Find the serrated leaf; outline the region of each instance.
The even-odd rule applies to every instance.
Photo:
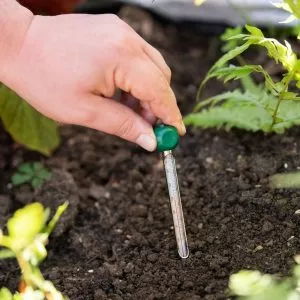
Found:
[[[255,105],[264,107],[263,106],[263,101],[258,101],[257,98],[257,94],[252,93],[250,89],[245,92],[243,92],[238,89],[235,90],[226,92],[225,92],[207,99],[198,103],[195,107],[194,112],[198,111],[202,108],[208,105],[214,106],[223,101],[226,100],[234,101],[239,102],[248,102]],[[260,92],[260,98],[262,94],[262,93],[261,89]]]
[[[21,99],[18,95],[2,84],[0,86],[0,117],[2,120],[4,127],[11,135],[15,141],[29,148],[30,149],[38,151],[46,155],[50,155],[51,153],[59,144],[58,126],[55,122],[43,116],[29,105],[28,103]]]
[[[208,77],[210,79],[215,77],[218,79],[222,79],[225,83],[230,80],[234,80],[242,78],[246,76],[247,76],[253,72],[257,72],[259,66],[253,65],[239,66],[229,65],[231,66],[219,68],[211,72]]]
[[[241,85],[243,88],[243,90],[247,92],[248,91],[254,95],[260,95],[264,92],[262,84],[257,85],[250,76],[246,76],[246,77],[241,78]]]
[[[12,246],[12,251],[18,251],[32,242],[36,235],[41,232],[45,225],[46,221],[46,217],[44,207],[39,203],[32,203],[16,211],[13,216],[7,223],[8,232],[9,236],[12,240],[13,245]]]
[[[184,120],[185,124],[203,128],[210,128],[215,127],[219,128],[223,127],[228,130],[234,127],[243,129],[255,132],[261,130],[268,132],[268,128],[270,128],[272,123],[272,119],[269,113],[263,109],[254,106],[244,107],[234,106],[229,107],[215,107],[208,109],[204,109],[198,113],[193,113],[185,117]]]
[[[261,30],[255,27],[251,26],[246,26],[246,28],[250,34],[243,38],[248,41],[246,42],[252,44],[264,47],[267,51],[268,55],[275,60],[276,63],[280,62],[288,71],[292,71],[295,67],[297,62],[297,55],[293,51],[289,43],[286,40],[284,45],[275,39],[269,38],[265,38]]]
[[[251,44],[250,43],[246,43],[228,52],[221,57],[211,68],[202,82],[198,91],[197,95],[197,99],[199,102],[201,92],[204,86],[210,78],[210,75],[215,69],[220,68],[227,64],[228,62],[242,53],[247,49],[249,48]]]
[[[256,85],[250,77],[242,77],[243,84],[245,91],[243,92],[238,89],[220,94],[205,100],[198,103],[196,109],[201,112],[188,115],[184,120],[187,125],[204,128],[213,127],[223,127],[228,130],[233,127],[253,131],[257,131],[282,133],[287,129],[295,125],[300,125],[300,101],[291,100],[285,101],[281,101],[275,118],[275,122],[273,125],[273,115],[277,106],[279,98],[269,93],[263,85]],[[203,107],[210,105],[209,109],[203,109]],[[287,96],[294,96],[294,94],[287,93]]]
[[[234,49],[240,45],[240,44],[242,42],[237,40],[239,39],[235,38],[238,34],[239,35],[242,33],[243,29],[241,26],[236,26],[238,27],[231,28],[227,28],[220,38],[224,43],[224,44],[221,49],[223,51],[221,52],[226,52],[230,51]],[[232,37],[234,37],[234,38],[233,40]]]
[[[259,38],[264,38],[264,35],[262,31],[258,28],[253,26],[247,25],[245,25],[245,27],[248,31],[249,32],[250,32],[252,36]]]

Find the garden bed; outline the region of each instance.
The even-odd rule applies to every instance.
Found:
[[[0,136],[0,184],[1,224],[17,207],[33,199],[33,193],[26,187],[12,189],[8,183],[12,173],[20,162],[42,159],[49,168],[67,171],[74,177],[80,198],[79,211],[72,227],[62,235],[51,240],[48,259],[42,266],[44,274],[56,284],[58,288],[74,300],[134,299],[226,299],[226,289],[230,274],[241,269],[256,269],[281,276],[286,274],[293,263],[293,257],[300,248],[300,216],[297,211],[300,207],[300,191],[272,191],[267,184],[269,175],[286,170],[296,170],[300,165],[298,138],[300,132],[297,128],[283,135],[252,134],[241,131],[226,132],[213,130],[189,130],[175,153],[190,250],[190,258],[181,261],[178,257],[162,162],[157,154],[147,153],[133,145],[88,129],[67,126],[62,128],[62,144],[50,159],[43,159],[37,154],[16,147],[3,132]],[[173,71],[173,84],[183,113],[189,112],[194,105],[197,85],[218,54],[216,38],[203,35],[198,30],[153,22],[149,16],[123,9],[122,14],[144,36],[161,50]],[[15,289],[19,278],[16,264],[0,261],[0,285]],[[60,183],[61,193],[53,193],[53,202],[67,190],[69,200],[76,199],[77,191]],[[214,83],[206,93],[215,94],[221,87]],[[255,56],[256,60],[265,59],[264,54]]]

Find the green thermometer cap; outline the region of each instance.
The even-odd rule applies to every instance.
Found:
[[[159,124],[154,127],[154,132],[156,137],[157,143],[157,151],[160,152],[167,151],[175,149],[178,144],[179,140],[178,130],[174,127],[169,125]]]

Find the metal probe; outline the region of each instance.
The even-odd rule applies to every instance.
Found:
[[[171,207],[176,238],[178,251],[180,258],[186,258],[189,256],[189,252],[184,219],[179,188],[175,159],[171,150],[175,149],[178,143],[179,139],[178,133],[175,127],[164,125],[157,125],[154,130],[156,135],[157,141],[157,148],[159,152],[162,152],[162,154],[167,182]]]

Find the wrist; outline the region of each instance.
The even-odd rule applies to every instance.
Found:
[[[5,75],[10,65],[14,60],[18,54],[22,47],[27,32],[29,28],[33,18],[33,14],[29,10],[22,6],[15,0],[0,0],[0,33],[1,31],[0,40],[0,82],[4,81]]]

